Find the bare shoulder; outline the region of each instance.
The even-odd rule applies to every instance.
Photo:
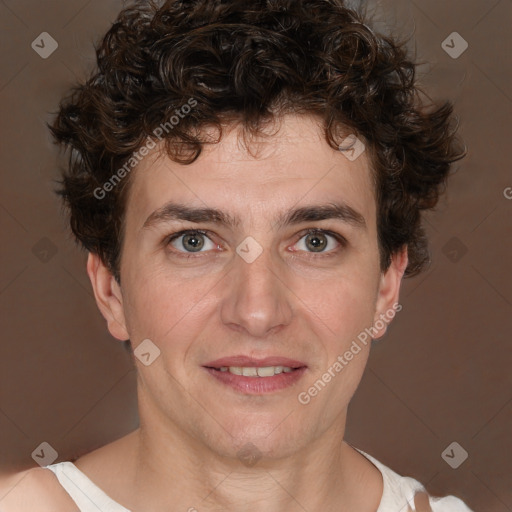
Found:
[[[79,512],[78,507],[60,484],[56,476],[51,470],[42,468],[32,468],[24,471],[0,475],[0,512],[32,512],[36,510],[40,512]]]

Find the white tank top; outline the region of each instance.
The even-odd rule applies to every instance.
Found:
[[[113,500],[71,462],[66,461],[46,466],[46,468],[54,472],[62,486],[72,498],[81,512],[133,512]],[[407,504],[413,512],[415,511],[414,500],[414,495],[418,492],[425,490],[421,483],[410,477],[402,477],[373,457],[358,449],[358,451],[370,460],[379,470],[383,477],[383,494],[377,512],[396,512],[402,510],[407,510]],[[460,499],[453,496],[448,496],[443,498],[430,498],[430,505],[433,512],[473,512]]]
[[[66,461],[46,466],[46,468],[54,472],[62,486],[70,496],[78,507],[81,512],[132,512],[113,500],[95,484],[80,470],[72,463],[72,462]]]

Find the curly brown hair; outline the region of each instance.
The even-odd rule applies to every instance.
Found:
[[[69,209],[71,228],[78,242],[87,250],[97,254],[120,283],[120,262],[126,194],[131,180],[127,176],[110,188],[107,199],[98,198],[97,190],[110,180],[164,123],[168,123],[192,97],[197,105],[165,132],[163,143],[170,158],[184,165],[197,159],[206,142],[202,128],[212,126],[218,129],[217,143],[222,138],[222,124],[239,121],[245,133],[261,133],[263,125],[285,113],[304,113],[321,118],[328,144],[338,149],[340,129],[364,139],[375,185],[381,271],[388,269],[393,254],[407,245],[409,262],[404,276],[416,275],[430,262],[427,241],[421,222],[421,211],[434,208],[443,189],[452,163],[466,156],[452,128],[453,106],[448,100],[441,105],[422,102],[414,62],[407,56],[406,41],[375,33],[366,23],[363,14],[347,7],[342,0],[174,0],[163,2],[139,1],[124,9],[96,49],[97,67],[86,82],[79,85],[62,101],[50,129],[55,141],[71,151],[58,191]]]

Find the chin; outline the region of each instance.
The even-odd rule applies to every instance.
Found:
[[[287,457],[292,455],[308,444],[311,440],[304,422],[299,425],[296,414],[288,412],[284,414],[264,415],[259,414],[245,415],[243,420],[232,421],[223,425],[222,436],[218,437],[218,432],[207,437],[210,441],[215,438],[215,444],[209,448],[223,457],[238,459],[247,466],[253,465],[258,462],[263,463],[266,458],[275,460]]]

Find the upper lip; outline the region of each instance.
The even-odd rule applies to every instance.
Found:
[[[231,367],[258,367],[283,366],[293,368],[299,368],[307,366],[306,364],[300,361],[280,356],[271,356],[263,358],[257,358],[241,355],[236,355],[238,356],[225,357],[207,363],[203,366],[212,368]]]

